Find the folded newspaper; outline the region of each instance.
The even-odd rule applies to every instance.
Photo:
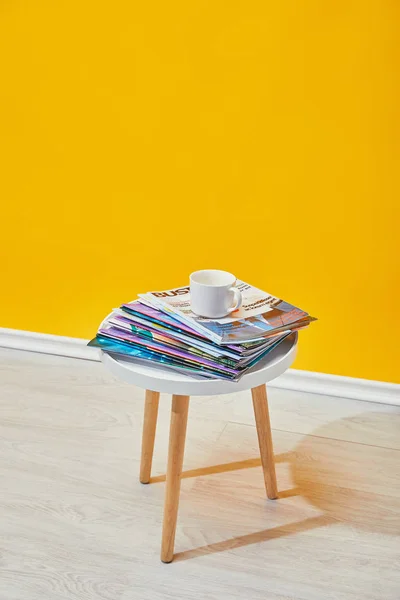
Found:
[[[303,311],[281,300],[243,282],[237,282],[243,297],[243,305],[228,318],[212,320],[199,317],[190,310],[190,288],[184,287],[139,295],[139,299],[123,305],[102,322],[95,338],[89,344],[111,354],[120,355],[126,360],[173,370],[193,377],[226,379],[236,381],[256,365],[294,331],[306,326],[314,319]]]

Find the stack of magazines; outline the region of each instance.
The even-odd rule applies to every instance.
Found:
[[[214,320],[197,316],[191,310],[189,286],[169,290],[140,294],[137,300],[124,304],[105,319],[101,325],[95,338],[89,344],[113,355],[118,355],[138,363],[170,369],[190,376],[237,381],[293,332],[307,326],[315,319],[304,311],[284,301],[239,280],[235,285],[242,292],[242,306],[228,317]]]

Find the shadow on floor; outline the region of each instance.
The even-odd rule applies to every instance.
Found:
[[[400,432],[400,415],[393,413],[364,413],[354,417],[342,419],[319,428],[303,438],[291,452],[276,456],[276,462],[289,462],[294,484],[294,489],[279,492],[279,499],[300,495],[324,514],[300,521],[203,546],[176,554],[174,560],[180,561],[300,533],[335,523],[344,523],[373,532],[400,536],[400,451],[384,446],[395,439],[395,431]],[[257,467],[261,465],[260,460],[253,458],[241,461],[192,470],[182,473],[183,478]],[[365,433],[371,433],[371,445],[341,440],[351,428],[354,433],[357,429],[363,432],[361,439],[365,439]],[[153,482],[166,480],[164,476],[152,478]],[[329,439],[334,431],[338,439]],[[379,433],[375,432],[379,423]]]
[[[261,467],[261,460],[258,458],[252,458],[239,461],[194,469],[182,472],[181,477],[182,479],[227,472],[257,467]],[[150,483],[154,483],[165,482],[166,478],[166,474],[153,477],[151,476]],[[275,463],[284,462],[288,459],[288,455],[282,454],[275,457]]]
[[[364,413],[348,418],[329,423],[314,431],[300,442],[293,451],[289,459],[293,482],[301,494],[310,504],[339,521],[349,523],[353,527],[380,534],[400,535],[400,448],[396,449],[400,435],[400,413]],[[343,441],[336,438],[346,436],[350,431],[363,442]]]
[[[260,531],[245,535],[236,537],[220,542],[207,545],[175,554],[174,561],[180,561],[198,557],[219,552],[227,551],[249,545],[276,539],[328,525],[335,520],[325,515],[313,517],[298,522]]]

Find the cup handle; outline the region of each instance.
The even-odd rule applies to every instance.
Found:
[[[235,287],[233,287],[229,289],[233,294],[234,302],[234,306],[228,309],[228,313],[231,313],[236,310],[241,306],[242,302],[242,295],[240,291]]]

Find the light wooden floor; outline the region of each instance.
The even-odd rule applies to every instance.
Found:
[[[161,564],[159,558],[170,399],[162,396],[154,459],[154,480],[150,486],[138,482],[143,395],[139,389],[117,382],[97,363],[0,349],[0,600],[182,600],[400,600],[400,408],[270,389],[270,404],[280,500],[267,501],[260,465],[250,392],[215,398],[195,398],[191,400],[176,545],[177,559],[170,565]]]

